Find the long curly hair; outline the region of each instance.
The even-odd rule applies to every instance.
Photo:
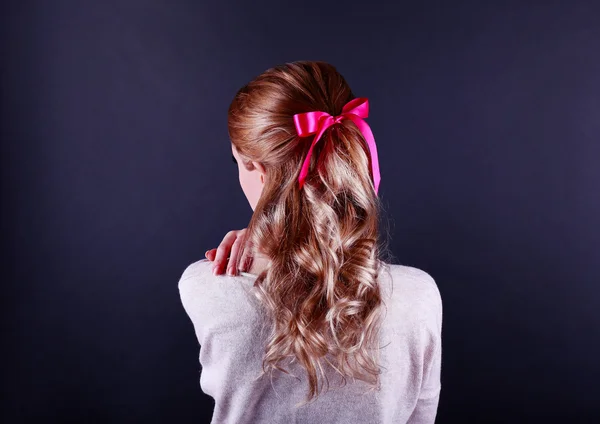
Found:
[[[318,110],[338,116],[346,103],[355,97],[342,75],[330,64],[320,61],[296,61],[268,69],[237,92],[228,110],[228,129],[230,139],[250,171],[254,160],[266,168],[263,190],[248,226],[239,257],[246,251],[256,249],[269,260],[269,267],[262,271],[254,283],[255,295],[268,313],[272,325],[264,355],[261,375],[276,369],[289,374],[280,364],[287,358],[298,361],[307,372],[309,388],[305,403],[318,397],[321,390],[318,383],[317,368],[329,383],[322,366],[322,359],[340,374],[346,385],[346,376],[364,381],[374,390],[379,388],[379,332],[385,307],[378,279],[380,272],[388,267],[383,254],[390,255],[386,240],[380,240],[379,221],[383,207],[374,189],[369,152],[363,136],[353,122],[346,120],[327,129],[313,151],[308,175],[303,186],[299,189],[298,176],[312,139],[297,137],[293,119],[294,114]]]

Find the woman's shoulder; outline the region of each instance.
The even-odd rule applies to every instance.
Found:
[[[400,264],[383,263],[380,272],[380,282],[383,290],[384,300],[393,321],[406,323],[418,321],[431,326],[441,327],[442,311],[442,300],[440,291],[436,282],[430,274],[423,270],[412,266]],[[200,259],[187,265],[181,275],[178,285],[180,294],[183,302],[191,307],[194,303],[202,301],[205,308],[208,301],[220,303],[237,299],[246,286],[251,287],[256,276],[243,273],[237,276],[230,276],[224,275],[216,276],[212,274],[212,262],[207,259]],[[227,284],[238,280],[244,280],[248,284]]]
[[[252,287],[253,278],[244,275],[232,276],[222,274],[215,276],[212,272],[213,262],[203,258],[187,265],[180,276],[178,284],[179,294],[184,308],[196,326],[204,327],[214,325],[224,325],[244,318],[244,312],[253,313],[246,301],[248,298],[245,292]]]
[[[178,287],[182,303],[185,309],[192,319],[193,322],[200,309],[197,304],[200,299],[203,298],[206,291],[206,286],[204,283],[211,272],[210,263],[207,259],[201,259],[193,262],[187,265],[181,275],[178,282]]]
[[[221,297],[226,297],[239,290],[236,284],[227,284],[228,280],[245,280],[252,281],[249,277],[244,275],[232,276],[223,274],[217,275],[213,275],[212,268],[213,262],[203,258],[187,265],[181,275],[178,283],[178,287],[182,297],[190,296],[195,297],[202,295],[210,295],[210,298],[216,300]]]
[[[386,264],[392,279],[396,284],[402,287],[406,290],[411,290],[420,296],[431,296],[435,298],[441,298],[440,292],[437,284],[434,278],[427,272],[419,268],[412,266],[400,264]]]
[[[204,258],[188,264],[185,268],[181,275],[179,282],[180,284],[185,281],[189,280],[195,277],[205,277],[212,274],[211,269],[212,262]]]
[[[394,312],[398,320],[407,321],[405,320],[424,322],[429,325],[441,328],[442,314],[442,299],[440,291],[435,279],[427,272],[419,268],[407,265],[385,263],[383,267],[383,273],[389,277],[384,279],[388,284],[383,285],[386,289],[387,298],[389,304],[393,305]]]

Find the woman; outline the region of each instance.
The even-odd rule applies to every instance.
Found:
[[[379,170],[374,138],[365,120],[368,114],[368,99],[355,97],[344,79],[333,66],[324,62],[301,61],[270,68],[238,91],[229,108],[228,124],[233,158],[238,166],[240,184],[254,212],[246,230],[228,232],[218,249],[210,249],[205,258],[189,265],[178,282],[182,303],[193,324],[200,345],[201,389],[215,399],[213,423],[434,423],[440,394],[442,307],[440,293],[432,277],[415,267],[386,263],[378,225],[381,207],[378,196]]]

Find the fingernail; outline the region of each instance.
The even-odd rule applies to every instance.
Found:
[[[214,265],[212,268],[213,275],[216,275],[214,276],[218,275],[217,270],[217,265]]]
[[[208,257],[208,252],[210,251],[206,251],[205,253],[205,257],[209,258]]]

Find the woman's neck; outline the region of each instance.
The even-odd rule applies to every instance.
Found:
[[[262,272],[268,268],[270,262],[269,258],[258,252],[254,252],[253,259],[251,264],[250,269],[246,270],[245,272],[258,276]]]

